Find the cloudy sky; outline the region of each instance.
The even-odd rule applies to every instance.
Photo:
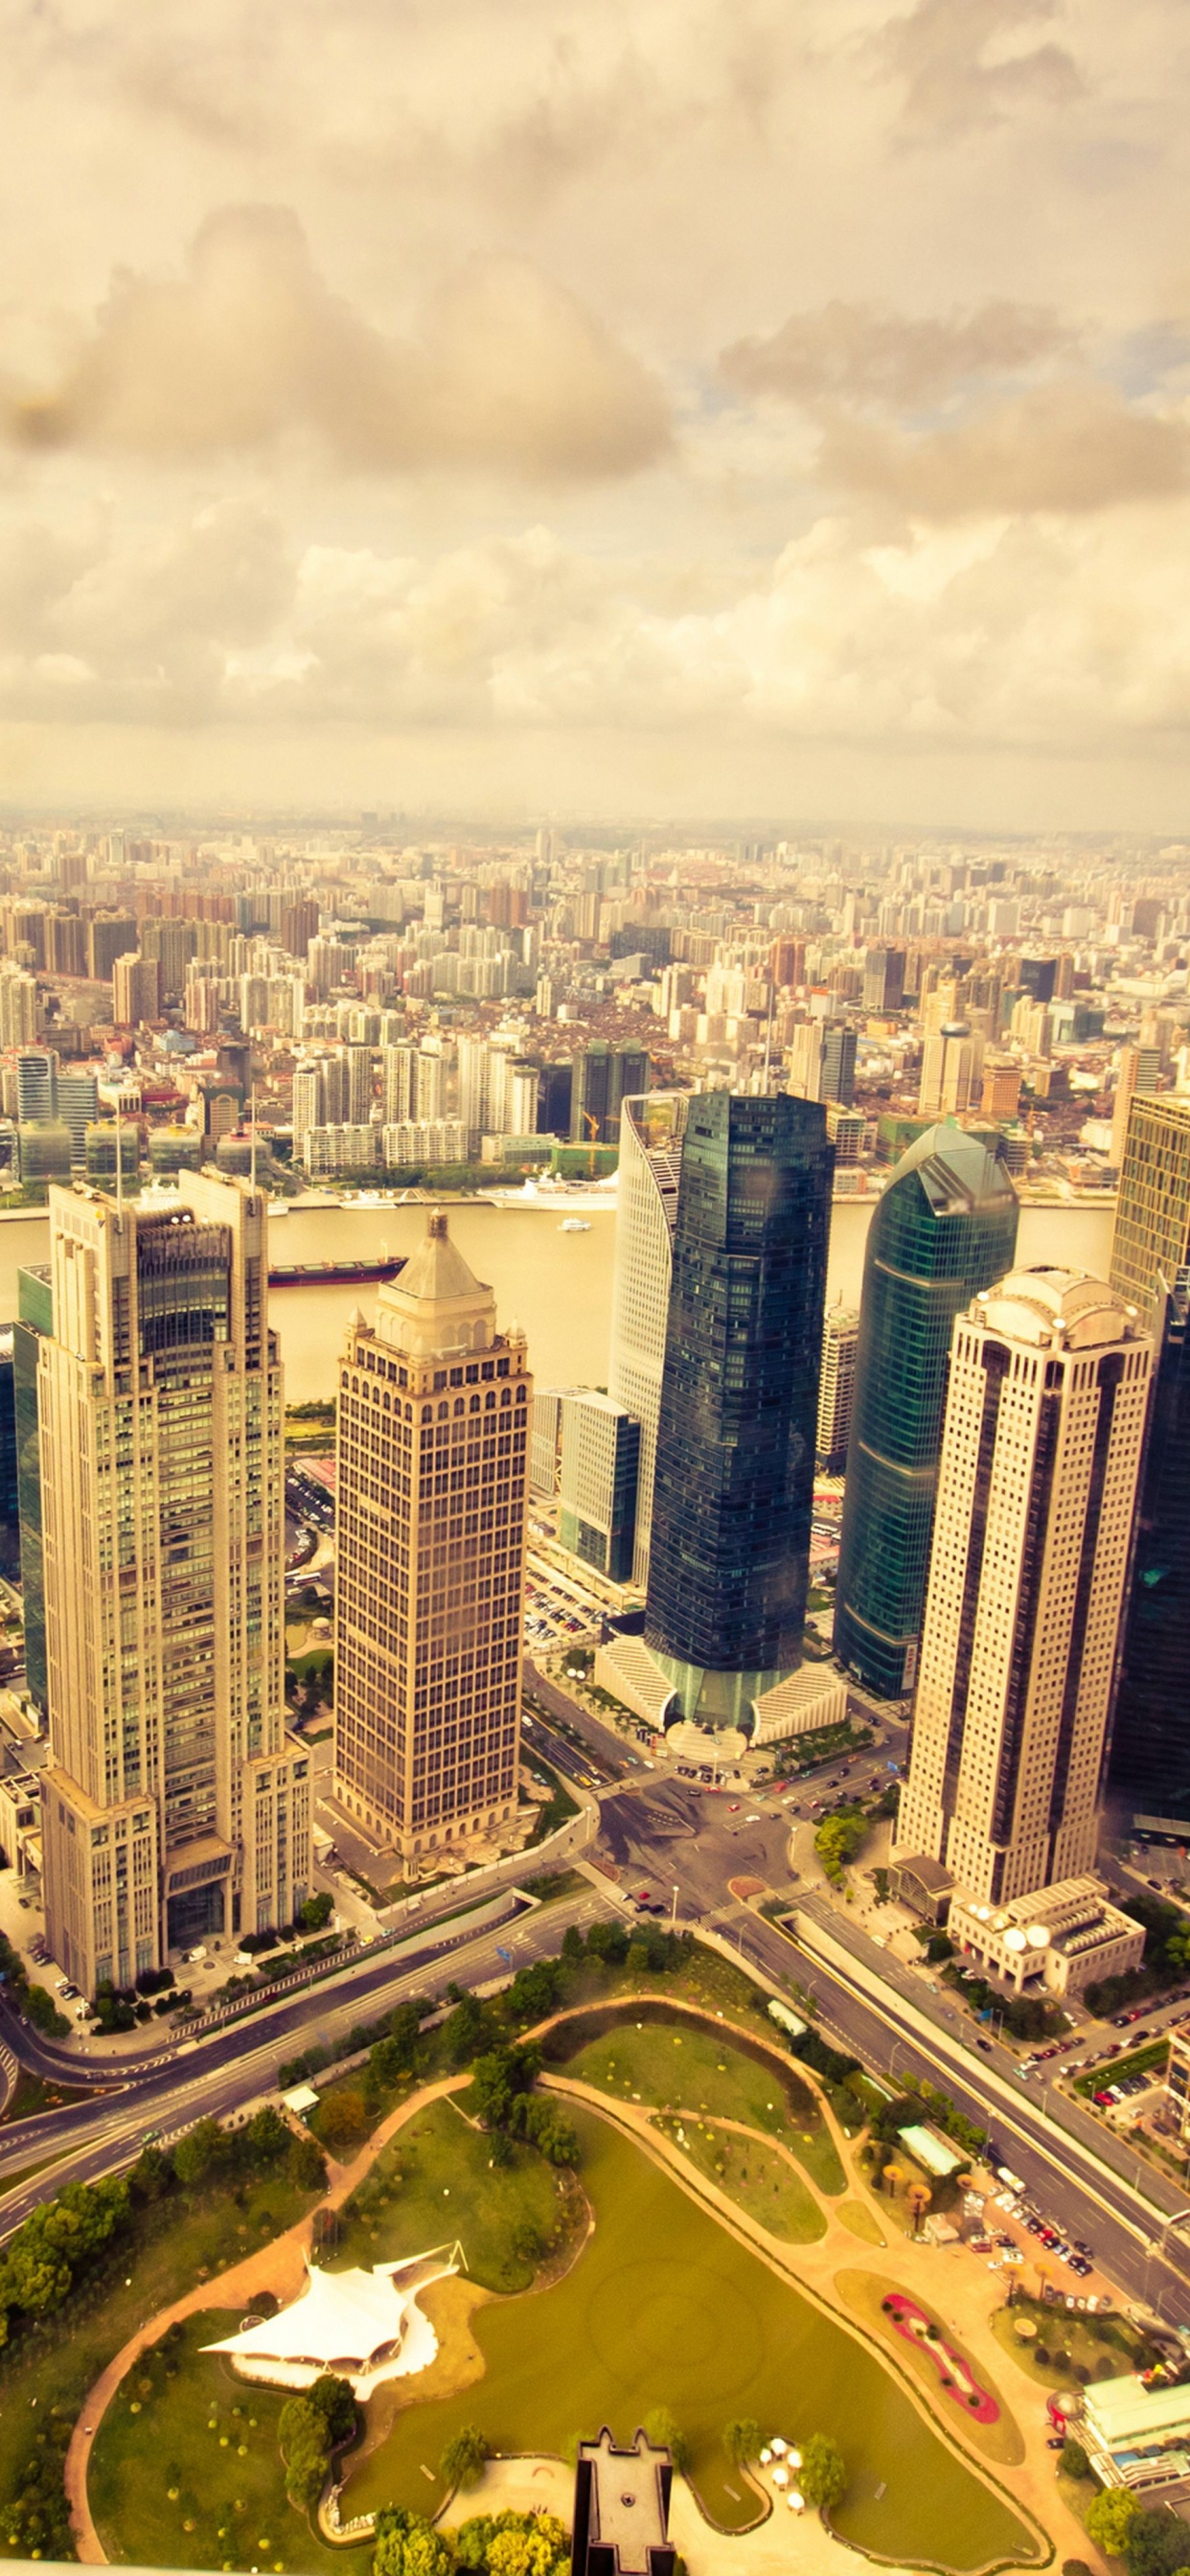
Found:
[[[1190,258],[1186,0],[573,0],[7,0],[0,178],[7,246],[0,311],[0,802],[445,806],[457,813],[756,814],[987,827],[1190,829]]]

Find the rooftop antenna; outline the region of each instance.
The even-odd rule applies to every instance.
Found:
[[[123,1178],[121,1096],[118,1090],[115,1104],[116,1120],[116,1199],[118,1223],[122,1223],[123,1207]]]

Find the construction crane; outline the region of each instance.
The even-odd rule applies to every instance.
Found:
[[[594,1179],[596,1150],[599,1138],[600,1121],[594,1113],[583,1113],[584,1122],[590,1131],[589,1156],[589,1178]]]

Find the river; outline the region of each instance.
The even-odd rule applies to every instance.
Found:
[[[593,1210],[586,1234],[562,1234],[558,1206],[525,1210],[464,1202],[450,1206],[451,1233],[479,1276],[494,1286],[501,1325],[518,1322],[528,1337],[531,1366],[539,1384],[605,1384],[607,1373],[615,1222],[612,1210]],[[330,1396],[345,1318],[357,1303],[368,1313],[377,1291],[370,1283],[272,1289],[270,1313],[281,1339],[290,1402]],[[425,1229],[426,1208],[411,1205],[388,1208],[333,1207],[291,1212],[273,1227],[273,1259],[294,1262],[411,1251]],[[1107,1275],[1114,1209],[1060,1206],[1022,1208],[1017,1252],[1023,1264],[1049,1262]],[[876,1201],[839,1201],[833,1207],[827,1297],[858,1303],[867,1228]],[[18,1267],[48,1258],[48,1219],[36,1214],[0,1223],[0,1322],[16,1315]]]

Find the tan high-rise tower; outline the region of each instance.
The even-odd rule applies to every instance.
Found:
[[[164,1205],[124,1207],[94,1191],[50,1190],[52,1329],[38,1345],[38,1404],[51,1760],[42,1795],[48,1937],[55,1956],[88,1994],[109,1979],[119,1988],[195,1940],[287,1924],[310,1892],[310,1759],[283,1731],[283,1530],[282,1369],[267,1319],[267,1199],[247,1183],[184,1174]]]
[[[1018,1270],[982,1294],[955,1321],[909,1771],[897,1831],[897,1852],[942,1862],[969,1895],[994,1906],[1091,1869],[1096,1852],[1098,1795],[1149,1383],[1151,1345],[1131,1309],[1104,1284],[1070,1271]]]
[[[399,1853],[406,1876],[417,1877],[433,1867],[433,1855],[480,1840],[511,1840],[517,1827],[523,1573],[531,1383],[521,1334],[497,1332],[494,1299],[449,1238],[446,1216],[434,1213],[423,1242],[395,1280],[379,1292],[374,1325],[352,1319],[340,1370],[338,1412],[336,1635],[336,1796],[373,1836]]]

